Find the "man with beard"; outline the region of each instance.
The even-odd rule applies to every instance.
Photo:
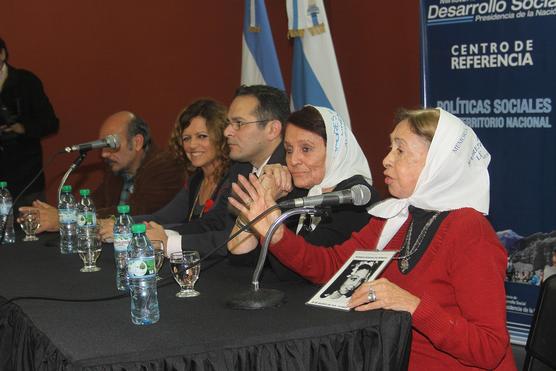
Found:
[[[112,114],[103,124],[100,129],[99,138],[105,138],[109,135],[117,135],[120,141],[119,149],[103,148],[101,155],[107,165],[102,182],[98,188],[93,192],[93,198],[99,218],[105,218],[116,214],[117,204],[128,204],[134,214],[150,214],[167,204],[175,195],[183,185],[185,180],[185,170],[169,152],[159,149],[152,141],[148,124],[137,116],[130,112],[125,111]],[[41,224],[39,231],[57,231],[59,227],[57,209],[41,201],[34,201],[33,206],[39,209]]]

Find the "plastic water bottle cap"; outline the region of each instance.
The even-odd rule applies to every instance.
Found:
[[[132,227],[132,233],[136,234],[139,233],[145,233],[146,229],[146,225],[144,224],[134,224]]]
[[[79,192],[81,196],[89,196],[90,194],[90,190],[88,189],[81,189]]]
[[[126,214],[130,212],[130,206],[128,205],[118,205],[117,210],[120,214]]]
[[[71,192],[72,190],[72,186],[70,185],[64,185],[62,188],[62,192]]]

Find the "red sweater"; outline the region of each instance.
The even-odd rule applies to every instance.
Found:
[[[481,214],[471,208],[453,210],[441,224],[432,241],[416,266],[406,275],[401,274],[394,260],[381,275],[419,298],[421,302],[412,316],[413,336],[410,359],[410,370],[468,370],[481,369],[516,370],[506,327],[506,304],[504,282],[506,263],[506,253],[489,223]],[[356,250],[374,249],[386,220],[374,218],[361,231],[354,233],[349,240],[332,248],[320,248],[309,244],[302,238],[286,230],[283,239],[270,247],[270,251],[284,264],[315,283],[325,283]],[[410,221],[408,220],[386,246],[386,250],[400,250]]]

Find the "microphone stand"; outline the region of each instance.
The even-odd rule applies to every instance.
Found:
[[[321,212],[312,206],[310,207],[302,207],[289,210],[280,215],[271,225],[265,236],[265,239],[261,248],[260,254],[252,279],[252,286],[250,290],[238,294],[232,297],[228,302],[228,306],[234,309],[262,309],[277,306],[283,303],[285,299],[285,294],[281,291],[274,289],[260,289],[259,278],[268,252],[268,248],[273,235],[277,228],[289,217],[293,215],[306,214],[314,215]]]
[[[61,192],[62,188],[72,171],[76,169],[82,162],[85,158],[88,152],[87,150],[80,150],[79,153],[78,157],[77,157],[69,168],[64,175],[59,186],[58,191],[58,201],[60,200]]]

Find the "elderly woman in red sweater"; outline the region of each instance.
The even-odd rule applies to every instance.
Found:
[[[275,232],[270,249],[271,253],[287,266],[315,283],[325,283],[356,250],[374,249],[399,251],[380,279],[361,285],[351,298],[349,304],[356,311],[383,309],[406,311],[412,315],[413,336],[409,370],[469,370],[480,369],[515,370],[506,324],[504,279],[506,263],[506,253],[489,223],[483,215],[489,212],[489,177],[487,168],[491,157],[472,130],[456,117],[440,109],[426,109],[414,111],[401,111],[391,137],[391,150],[383,161],[385,180],[392,198],[374,205],[369,212],[376,217],[345,242],[328,250],[311,245],[282,226]],[[253,200],[249,209],[234,199],[229,200],[249,220],[275,203],[252,176],[249,182],[243,182],[246,191],[237,195],[245,202]],[[253,226],[259,234],[264,235],[279,213],[275,212]]]

